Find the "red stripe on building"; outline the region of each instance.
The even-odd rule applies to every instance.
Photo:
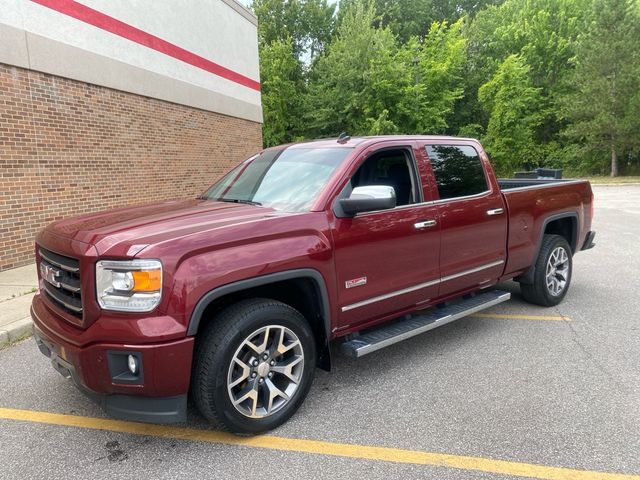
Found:
[[[254,80],[171,43],[158,37],[73,0],[30,0],[36,3],[91,25],[139,44],[196,67],[249,88],[260,91],[260,83]]]

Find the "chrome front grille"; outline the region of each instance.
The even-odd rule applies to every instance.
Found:
[[[82,317],[82,301],[79,260],[57,254],[43,248],[39,248],[40,262],[39,266],[45,292],[48,298],[55,304],[64,310],[80,318]]]

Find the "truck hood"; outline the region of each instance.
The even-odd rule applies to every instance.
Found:
[[[251,205],[198,199],[173,200],[131,207],[116,209],[64,219],[53,223],[45,229],[50,233],[94,245],[100,255],[107,253],[117,256],[132,257],[151,244],[182,237],[207,230],[232,226],[281,214],[270,208]]]

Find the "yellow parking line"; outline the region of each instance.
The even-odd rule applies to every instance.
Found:
[[[408,464],[433,466],[533,478],[555,480],[640,480],[640,475],[632,474],[609,473],[548,466],[476,457],[391,448],[269,436],[241,437],[216,431],[130,422],[99,418],[6,408],[0,408],[0,419],[6,419],[38,423],[161,437],[166,438],[276,450]]]
[[[473,317],[486,318],[509,319],[531,320],[552,321],[571,321],[571,318],[564,316],[545,316],[531,315],[509,314],[478,313],[470,315]]]

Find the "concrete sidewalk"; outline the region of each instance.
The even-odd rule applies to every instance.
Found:
[[[32,323],[29,308],[38,284],[35,263],[22,267],[0,272],[0,348],[30,334]]]

